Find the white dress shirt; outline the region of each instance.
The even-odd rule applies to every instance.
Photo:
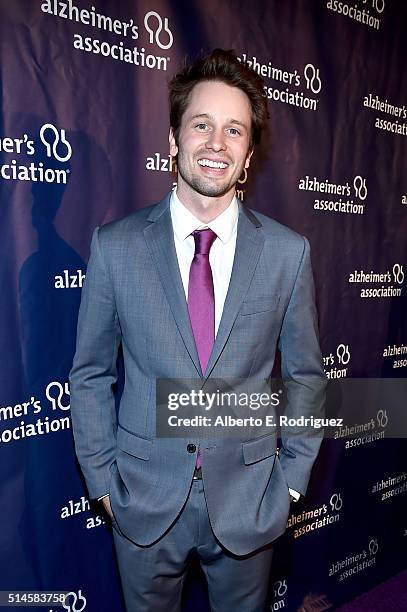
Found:
[[[212,272],[214,288],[215,310],[215,338],[218,330],[229,285],[235,252],[238,215],[239,211],[236,197],[233,198],[227,209],[212,221],[205,224],[192,214],[180,201],[175,191],[173,191],[170,202],[170,207],[176,252],[181,276],[186,298],[188,300],[188,288],[190,267],[194,256],[195,248],[195,242],[192,232],[199,229],[210,228],[217,236],[212,245],[209,255],[209,260]]]

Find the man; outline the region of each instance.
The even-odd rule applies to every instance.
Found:
[[[170,82],[170,154],[177,157],[177,188],[157,204],[95,230],[79,316],[76,356],[70,376],[72,417],[77,453],[92,498],[101,498],[114,526],[113,531],[127,609],[133,612],[178,611],[189,553],[196,553],[208,581],[211,610],[218,612],[253,612],[264,610],[272,550],[268,544],[285,531],[291,498],[304,494],[321,439],[308,436],[284,436],[278,453],[275,433],[243,439],[172,439],[156,437],[155,406],[156,379],[269,378],[278,344],[281,351],[282,373],[287,382],[289,416],[320,415],[323,399],[323,372],[318,341],[312,276],[308,240],[269,218],[246,209],[235,197],[236,184],[252,155],[268,116],[263,80],[230,52],[218,49],[181,70]],[[117,419],[112,386],[116,379],[116,355],[121,341],[125,368],[125,385]]]

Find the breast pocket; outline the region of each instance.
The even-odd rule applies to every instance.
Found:
[[[242,306],[240,310],[240,314],[244,316],[264,312],[272,311],[277,309],[280,299],[280,295],[272,295],[270,296],[260,297],[252,299],[248,299],[243,301]]]

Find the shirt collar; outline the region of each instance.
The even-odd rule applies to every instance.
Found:
[[[228,207],[217,217],[212,221],[208,223],[202,222],[194,215],[182,204],[177,195],[176,190],[173,190],[170,201],[170,208],[173,227],[175,234],[180,241],[184,240],[195,230],[209,227],[219,238],[223,243],[227,243],[231,238],[235,230],[236,230],[239,210],[236,196],[234,196]]]

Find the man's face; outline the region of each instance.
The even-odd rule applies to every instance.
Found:
[[[207,197],[220,197],[234,190],[237,181],[241,175],[244,168],[248,168],[252,152],[249,148],[251,129],[251,111],[249,99],[244,92],[239,89],[218,81],[206,81],[197,84],[191,92],[189,103],[182,118],[177,145],[171,128],[169,140],[171,156],[178,155],[178,186],[183,192],[191,190]]]

